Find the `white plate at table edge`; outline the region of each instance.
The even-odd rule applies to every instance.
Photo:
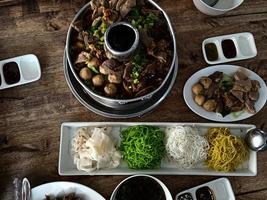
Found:
[[[64,182],[58,181],[60,182],[52,182],[40,185],[36,187],[32,188],[31,194],[31,200],[41,200],[45,199],[45,195],[52,195],[54,196],[64,194],[66,195],[70,193],[74,192],[78,195],[77,196],[81,195],[81,198],[82,196],[84,200],[105,200],[105,198],[103,197],[98,193],[92,189],[84,185],[72,182]]]
[[[207,67],[198,71],[191,76],[187,81],[185,84],[183,91],[183,96],[186,103],[189,108],[196,114],[202,117],[213,121],[224,122],[233,122],[242,120],[246,119],[255,115],[256,114],[251,114],[245,111],[241,113],[238,117],[234,117],[232,114],[226,115],[228,116],[223,117],[214,112],[209,112],[200,106],[196,104],[193,98],[192,90],[192,86],[199,81],[200,78],[204,76],[208,76],[217,71],[220,71],[224,73],[229,75],[233,75],[236,71],[240,70],[246,74],[251,80],[255,80],[259,81],[261,87],[259,91],[259,98],[255,105],[256,113],[257,114],[264,106],[266,102],[267,98],[267,88],[265,83],[261,77],[254,72],[246,68],[238,66],[232,65],[214,65],[216,66]]]
[[[247,131],[251,129],[255,128],[255,126],[250,124],[237,124],[215,123],[187,123],[165,122],[64,122],[61,126],[60,146],[59,153],[59,158],[58,171],[59,175],[64,176],[92,175],[131,175],[138,174],[161,175],[195,175],[218,176],[257,176],[257,153],[250,150],[249,156],[249,160],[247,162],[247,168],[239,169],[233,172],[222,172],[211,170],[206,167],[194,168],[188,170],[184,170],[176,168],[175,164],[169,163],[164,163],[160,169],[150,170],[133,170],[128,168],[124,161],[118,168],[112,169],[103,169],[90,173],[82,171],[77,170],[76,166],[73,163],[73,157],[70,152],[71,152],[71,141],[73,136],[69,135],[74,135],[73,130],[76,130],[81,127],[91,126],[94,127],[111,126],[116,128],[120,127],[124,127],[136,125],[148,125],[162,127],[177,125],[186,126],[194,126],[200,129],[207,129],[213,127],[226,127],[230,128],[230,131],[239,130],[244,137],[245,132],[241,131]]]

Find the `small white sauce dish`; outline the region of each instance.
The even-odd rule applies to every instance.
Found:
[[[204,58],[207,63],[211,65],[230,62],[247,59],[255,57],[257,54],[257,50],[253,34],[252,34],[248,32],[245,32],[241,33],[226,35],[209,38],[204,40],[202,44],[202,49]],[[232,58],[228,58],[225,55],[222,45],[223,41],[227,41],[232,41],[234,45],[236,51],[236,55]],[[207,52],[205,46],[208,44],[214,44],[216,47],[218,55],[218,59],[214,60],[209,60],[208,57]]]
[[[241,5],[244,1],[245,0],[218,0],[218,2],[213,6],[211,6],[206,3],[202,0],[193,0],[194,3],[197,9],[201,12],[207,15],[214,16],[216,16],[224,14],[227,12],[232,10],[236,8]]]
[[[41,77],[41,70],[39,61],[37,57],[33,54],[28,54],[26,55],[20,56],[0,61],[0,90],[1,90],[21,85],[33,82],[39,80]],[[16,71],[18,77],[14,78],[18,80],[12,81],[8,80],[9,78],[12,79],[14,75]],[[9,69],[9,68],[13,68],[14,69]]]
[[[183,199],[183,196],[190,195],[192,200],[197,200],[196,194],[198,189],[205,188],[203,187],[208,187],[212,192],[215,197],[214,199],[219,200],[235,200],[235,196],[232,189],[230,182],[227,178],[222,178],[200,185],[177,194],[175,200],[179,200]],[[191,199],[190,198],[186,198],[189,199]]]

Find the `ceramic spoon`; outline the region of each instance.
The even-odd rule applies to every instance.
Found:
[[[31,187],[29,182],[27,178],[24,178],[22,182],[22,194],[21,192],[22,196],[22,200],[31,200]]]

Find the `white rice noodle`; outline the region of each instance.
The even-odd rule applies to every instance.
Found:
[[[173,161],[176,162],[178,168],[185,169],[193,168],[196,164],[207,159],[207,155],[209,147],[209,144],[205,137],[199,135],[198,130],[195,128],[187,126],[172,126],[174,127],[170,127],[166,128],[166,133],[165,142],[167,154],[168,158]]]

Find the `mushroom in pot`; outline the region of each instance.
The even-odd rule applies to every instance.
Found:
[[[98,69],[100,65],[100,60],[99,62],[98,58],[94,57],[93,58],[87,61],[86,60],[86,64],[94,73],[98,74],[99,73]]]
[[[122,82],[122,78],[124,67],[124,65],[121,65],[117,60],[113,59],[109,59],[105,61],[104,61],[100,67],[99,69],[101,74],[108,75],[108,79],[110,83],[120,84]]]
[[[117,89],[116,85],[112,83],[108,83],[104,88],[105,93],[109,96],[113,96],[117,93]]]
[[[108,77],[108,81],[111,83],[119,84],[123,81],[122,80],[121,74],[109,74]]]
[[[85,46],[83,42],[79,41],[78,41],[74,44],[73,49],[76,50],[84,50],[85,48]]]
[[[88,53],[84,51],[82,51],[78,56],[76,60],[75,59],[75,64],[84,63],[89,60],[91,59],[91,55]]]
[[[113,59],[109,59],[105,61],[101,64],[101,65],[99,69],[101,74],[107,75],[113,73],[114,71],[118,71],[118,68],[120,68],[120,64],[117,60]]]
[[[90,80],[92,77],[92,73],[89,68],[85,67],[83,68],[82,68],[79,74],[82,79],[85,80]]]
[[[99,74],[98,70],[100,63],[100,62],[97,57],[92,57],[91,54],[83,51],[83,52],[80,53],[77,58],[75,62],[75,65],[82,64],[86,64],[88,68],[92,70],[93,72],[97,74],[98,72]]]
[[[98,58],[94,57],[93,58],[85,63],[88,65],[93,66],[98,68],[100,65],[100,60],[99,62]]]
[[[103,86],[104,82],[104,79],[102,75],[95,75],[92,79],[93,85],[97,87]]]

